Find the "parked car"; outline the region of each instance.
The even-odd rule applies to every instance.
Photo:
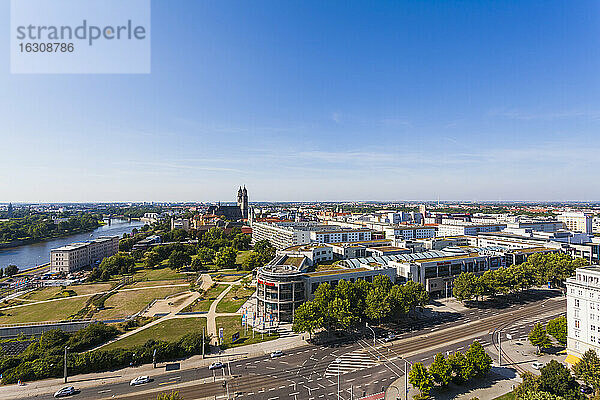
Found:
[[[544,363],[540,362],[536,362],[538,361],[532,363],[532,367],[537,370],[539,370],[543,368],[544,367]]]
[[[64,387],[58,390],[54,395],[55,398],[65,397],[67,396],[74,395],[76,392],[75,388],[72,386],[66,386],[68,387]]]
[[[278,357],[283,356],[283,351],[279,350],[272,352],[270,355],[271,358],[275,358]]]
[[[130,381],[130,386],[134,386],[143,384],[151,382],[151,379],[147,376],[139,376]]]
[[[220,369],[224,367],[224,364],[220,362],[215,362],[211,364],[210,363],[209,368],[208,366],[209,370],[213,370]]]

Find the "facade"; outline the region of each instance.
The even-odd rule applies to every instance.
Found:
[[[342,280],[354,282],[360,278],[370,282],[377,275],[387,275],[393,283],[396,279],[396,269],[389,267],[341,269],[308,273],[301,268],[290,265],[277,265],[275,259],[273,263],[261,268],[257,272],[256,308],[253,312],[264,320],[273,320],[279,322],[293,322],[293,315],[296,308],[306,301],[314,298],[314,294],[320,284],[327,282],[334,287]]]
[[[279,252],[280,254],[284,254],[290,256],[300,256],[305,257],[309,261],[309,265],[315,265],[321,262],[330,261],[334,259],[333,251],[331,247],[321,244],[308,244],[304,245],[300,245],[291,247]]]
[[[581,232],[591,234],[592,232],[592,225],[593,215],[589,213],[577,211],[568,211],[570,212],[565,212],[559,215],[557,219],[565,224],[566,229],[572,231],[577,232]]]
[[[506,228],[506,224],[475,224],[462,222],[459,224],[442,224],[438,225],[438,229],[437,236],[453,236],[476,235],[480,233],[491,232],[497,232],[501,231]]]
[[[248,193],[246,187],[239,187],[237,194],[237,205],[223,205],[219,202],[216,206],[214,205],[209,207],[206,214],[212,215],[221,216],[226,219],[231,220],[248,219],[249,215],[249,210]]]
[[[181,229],[187,231],[185,232],[189,232],[191,228],[191,224],[189,219],[185,218],[172,218],[171,221],[171,230],[176,229]]]
[[[387,239],[398,239],[405,240],[420,239],[431,238],[436,237],[436,228],[433,226],[396,226],[390,227],[384,229],[385,234]]]
[[[577,269],[575,277],[568,278],[566,282],[567,292],[567,362],[573,364],[577,362],[587,350],[594,350],[600,356],[600,266],[596,265]]]
[[[310,241],[318,243],[339,243],[363,241],[371,240],[372,230],[365,228],[358,229],[343,229],[319,231],[310,231]]]
[[[113,237],[103,237],[87,242],[75,243],[51,250],[51,260],[50,273],[70,273],[92,265],[95,263],[100,262],[103,258],[114,255],[118,252],[119,239],[118,235]]]

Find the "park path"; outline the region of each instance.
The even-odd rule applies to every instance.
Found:
[[[179,297],[184,295],[188,297],[180,304],[176,306],[170,307],[170,312],[166,315],[155,320],[149,323],[135,329],[127,332],[110,341],[103,344],[93,349],[88,351],[92,351],[103,347],[109,344],[120,340],[138,333],[153,326],[163,322],[170,319],[182,317],[191,317],[189,316],[177,316],[178,313],[183,309],[194,302],[194,301],[200,297],[200,292],[183,292],[185,293],[180,293],[174,296],[169,297],[169,300],[175,297]],[[168,301],[168,299],[166,298],[160,301]]]
[[[72,299],[76,298],[89,297],[100,294],[105,294],[111,292],[111,290],[107,290],[109,291],[104,291],[93,293],[78,295],[68,297],[64,297],[52,299],[29,302],[29,303],[10,306],[0,308],[0,310],[5,310],[12,309],[34,305],[39,304],[47,303]],[[176,284],[174,285],[169,285],[147,286],[133,288],[119,289],[115,292],[122,292],[153,289],[159,288],[180,287],[188,287],[190,284]],[[27,299],[23,299],[15,298],[15,300],[28,301]]]
[[[216,322],[216,318],[220,316],[230,316],[241,315],[238,313],[219,313],[216,311],[219,303],[235,285],[240,285],[245,276],[240,279],[236,281],[232,282],[217,282],[220,284],[226,284],[229,286],[224,290],[222,291],[212,303],[207,314],[207,331],[211,338],[211,344],[218,346],[219,342]]]

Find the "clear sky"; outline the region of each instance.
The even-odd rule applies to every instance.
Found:
[[[594,1],[303,1],[153,0],[152,5],[152,73],[148,75],[11,75],[9,55],[9,1],[0,2],[0,88],[0,201],[199,201],[234,200],[237,186],[247,184],[251,200],[402,200],[441,199],[492,200],[600,200],[600,3]]]

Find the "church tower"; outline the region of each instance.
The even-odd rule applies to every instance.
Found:
[[[243,218],[247,219],[248,217],[249,204],[248,203],[248,193],[246,187],[244,186],[242,190],[242,194],[240,208],[242,215]]]

